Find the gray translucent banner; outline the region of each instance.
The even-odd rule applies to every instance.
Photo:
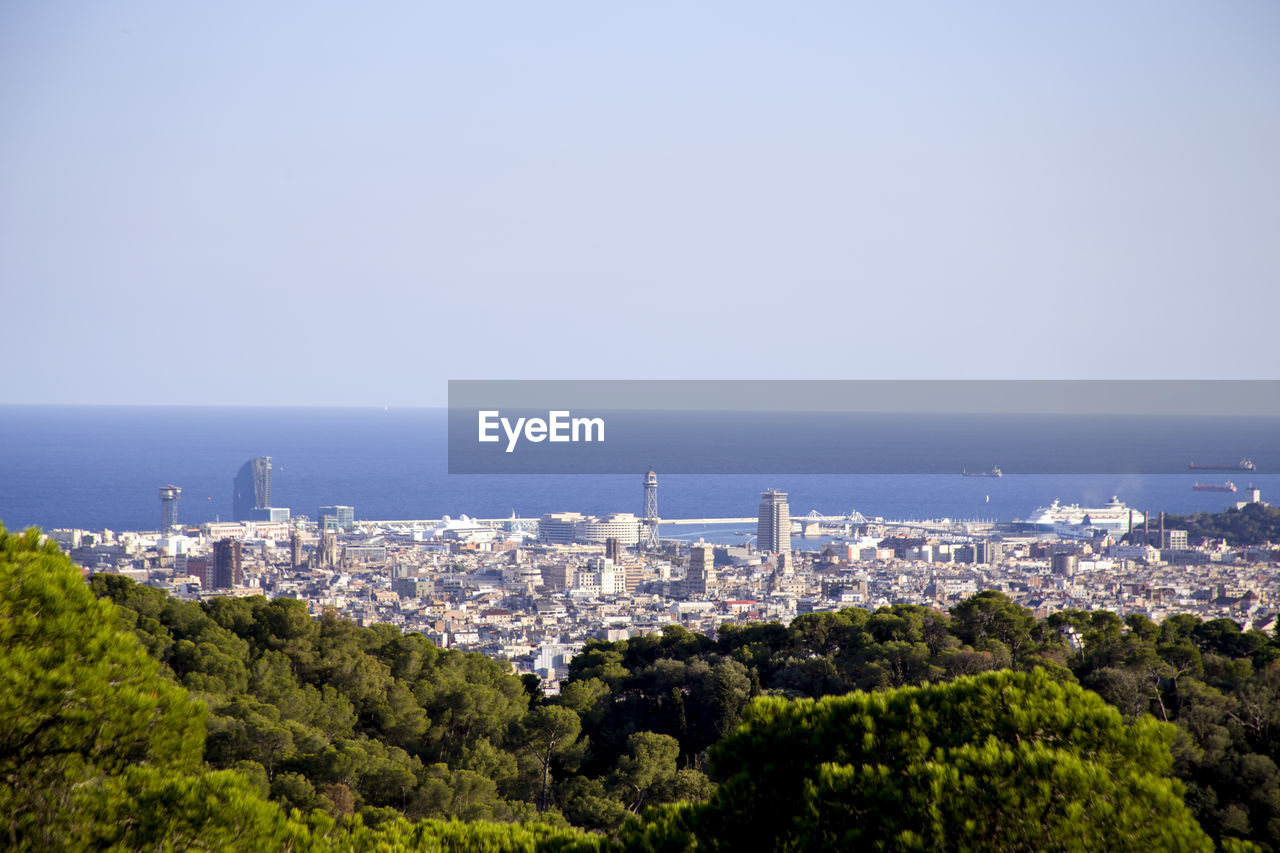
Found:
[[[819,474],[842,473],[1070,474],[1123,473],[1146,474],[1204,472],[1206,477],[1280,471],[1280,380],[1112,381],[778,381],[561,381],[454,381],[449,382],[449,471],[454,474],[629,473],[653,469],[669,473]]]

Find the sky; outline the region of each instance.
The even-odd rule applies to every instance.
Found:
[[[443,406],[449,379],[1277,378],[1280,260],[1280,5],[1271,0],[1231,2],[856,3],[281,3],[49,2],[0,8],[0,292],[7,320],[0,342],[0,403]]]

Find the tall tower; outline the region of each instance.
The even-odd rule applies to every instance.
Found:
[[[214,543],[212,574],[213,578],[212,589],[230,589],[243,584],[242,561],[242,547],[240,541],[226,538]]]
[[[641,546],[646,549],[656,549],[660,547],[658,527],[659,520],[658,513],[657,492],[658,482],[655,470],[649,470],[644,479],[644,509],[643,528],[641,538]]]
[[[271,507],[271,456],[261,456],[246,461],[239,470],[234,480],[233,509],[233,518],[236,522],[253,520],[253,510]]]
[[[763,492],[759,507],[757,535],[757,547],[760,551],[774,553],[789,553],[791,529],[787,493],[774,490]]]
[[[161,533],[166,534],[177,525],[177,504],[181,494],[181,488],[173,485],[166,485],[159,488],[159,495],[162,505],[162,518]]]

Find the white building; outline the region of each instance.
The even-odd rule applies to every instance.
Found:
[[[544,543],[565,545],[574,543],[603,544],[610,538],[617,539],[621,546],[635,546],[640,540],[640,519],[631,513],[613,513],[602,517],[586,516],[576,512],[560,512],[543,515],[539,521],[539,538]]]
[[[545,543],[567,545],[576,542],[577,526],[587,519],[582,514],[575,512],[559,512],[546,514],[539,519],[538,528],[540,540]]]
[[[640,535],[640,519],[631,513],[612,513],[603,517],[588,517],[580,523],[577,533],[577,540],[581,542],[602,544],[611,538],[617,539],[622,546],[633,546],[639,543]]]

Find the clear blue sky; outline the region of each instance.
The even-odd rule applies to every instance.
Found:
[[[11,2],[0,11],[0,277],[5,315],[2,402],[365,405],[442,405],[448,378],[1276,378],[1280,295],[1280,2],[808,3],[121,3]]]

